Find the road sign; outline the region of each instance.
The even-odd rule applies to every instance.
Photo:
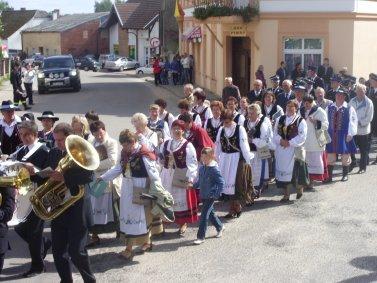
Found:
[[[155,37],[154,37],[150,40],[150,44],[151,48],[156,48],[160,46],[160,42],[159,38]]]

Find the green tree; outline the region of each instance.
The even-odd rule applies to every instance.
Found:
[[[113,1],[109,0],[101,0],[99,1],[95,1],[95,3],[94,8],[95,12],[109,12],[111,10],[113,3]],[[120,4],[118,3],[123,3],[126,1],[122,0],[115,0],[115,3]]]
[[[6,10],[13,10],[13,9],[9,4],[7,1],[0,0],[0,12]]]

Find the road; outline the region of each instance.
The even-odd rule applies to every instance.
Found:
[[[348,183],[336,182],[330,185],[317,186],[314,191],[305,193],[301,200],[282,205],[279,201],[282,193],[272,186],[252,208],[246,210],[239,219],[226,222],[226,230],[222,239],[214,238],[215,232],[213,227],[209,227],[208,238],[202,246],[193,246],[192,242],[196,237],[197,225],[192,225],[183,238],[176,234],[177,227],[171,225],[167,227],[165,236],[154,240],[155,247],[152,252],[135,257],[133,262],[128,263],[118,258],[116,254],[123,249],[123,244],[111,234],[105,236],[102,246],[89,250],[90,257],[93,269],[99,282],[368,282],[377,281],[377,205],[376,183],[377,166],[369,166],[366,174],[362,175],[352,174]],[[82,113],[90,109],[96,110],[108,126],[110,134],[116,137],[121,129],[129,126],[130,115],[138,111],[146,112],[149,103],[159,96],[167,97],[171,105],[175,104],[178,98],[171,93],[145,82],[144,80],[117,73],[83,73],[83,91],[78,93],[50,94],[36,97],[37,104],[32,110],[39,111],[50,109],[56,112],[64,121],[68,121],[73,114]],[[3,278],[9,281],[18,280],[15,275],[27,269],[29,256],[25,245],[12,230],[11,239],[12,250],[7,253]],[[23,282],[58,282],[58,277],[55,270],[51,253],[47,257],[47,272],[39,277],[28,280],[19,280]],[[226,206],[219,203],[216,207],[220,216],[226,215]],[[75,281],[81,282],[80,276],[75,272]],[[335,178],[340,181],[340,174]]]

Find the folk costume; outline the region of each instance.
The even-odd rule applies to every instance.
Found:
[[[173,196],[174,202],[173,208],[175,217],[175,223],[182,225],[186,223],[195,223],[198,219],[197,197],[195,189],[188,187],[188,183],[193,183],[197,176],[198,169],[198,165],[195,148],[187,139],[177,140],[173,139],[166,142],[161,147],[161,152],[164,157],[163,163],[164,162],[161,174],[162,184],[171,194]]]
[[[125,234],[126,245],[137,245],[150,244],[152,235],[162,233],[163,229],[161,219],[153,217],[151,211],[152,207],[150,201],[140,199],[140,193],[148,192],[151,182],[160,181],[159,171],[156,166],[156,156],[146,145],[137,144],[136,148],[132,154],[128,154],[122,150],[120,162],[114,167],[101,176],[102,180],[108,182],[113,180],[122,174],[122,182],[120,204],[120,231]]]
[[[117,178],[106,183],[108,184],[102,193],[93,192],[93,188],[90,188],[90,196],[93,220],[93,225],[90,229],[90,232],[97,234],[119,231],[119,194],[117,190],[120,184],[121,180]],[[104,140],[102,143],[94,139],[92,143],[99,155],[100,159],[100,164],[95,173],[96,178],[98,178],[114,166],[115,166],[118,158],[118,142],[111,138],[106,132]]]
[[[274,141],[276,148],[275,152],[276,164],[276,170],[275,175],[277,182],[277,187],[284,189],[284,196],[282,200],[289,200],[289,184],[295,186],[297,190],[297,196],[299,199],[302,195],[303,186],[307,186],[309,183],[309,179],[307,167],[305,160],[305,154],[304,145],[307,135],[307,125],[304,119],[297,114],[290,116],[285,115],[281,116],[275,125],[273,141]],[[285,148],[279,144],[282,139],[289,141],[289,146]]]
[[[189,113],[191,116],[194,124],[198,126],[198,127],[202,127],[202,122],[200,117],[199,114],[193,113],[194,112],[189,112]],[[176,120],[180,120],[181,116],[182,115],[178,115],[176,119]]]
[[[258,197],[264,185],[265,187],[269,178],[268,156],[262,156],[262,150],[264,149],[269,153],[269,146],[271,142],[273,132],[271,123],[269,119],[261,114],[260,114],[257,120],[253,122],[247,119],[245,122],[244,126],[246,130],[249,144],[251,152],[254,153],[254,157],[251,162],[251,166],[253,175],[253,185],[255,189],[256,187]]]
[[[225,183],[223,194],[231,199],[230,208],[230,214],[238,214],[241,210],[241,205],[248,203],[252,203],[253,199],[252,198],[253,191],[251,169],[250,162],[254,156],[250,151],[247,135],[245,128],[234,123],[229,128],[221,127],[216,138],[216,149],[215,149],[217,160],[219,160],[219,168],[222,176],[224,177]]]
[[[234,113],[234,117],[233,121],[238,125],[243,126],[245,121],[245,116],[244,116],[240,113],[236,111]]]
[[[331,104],[327,109],[327,115],[329,123],[329,127],[328,132],[331,138],[331,143],[327,144],[326,149],[328,154],[329,172],[329,182],[332,178],[333,167],[336,161],[336,155],[339,154],[341,155],[342,164],[343,168],[343,179],[345,182],[348,178],[349,166],[351,162],[350,154],[356,153],[356,146],[353,138],[357,133],[358,121],[356,112],[353,107],[344,102],[339,108],[335,103]],[[351,136],[352,138],[348,143],[347,141],[347,136]]]
[[[327,167],[327,160],[325,150],[327,142],[325,136],[325,131],[327,132],[329,124],[326,113],[322,108],[315,105],[309,111],[302,108],[301,115],[306,121],[307,127],[307,137],[305,141],[304,147],[306,152],[306,161],[308,169],[309,175],[311,181],[323,181],[328,178]],[[310,118],[314,120],[314,122],[310,122]]]
[[[204,125],[204,129],[207,131],[208,135],[215,144],[216,140],[216,139],[218,132],[222,125],[222,121],[221,118],[215,119],[217,118],[212,117],[206,121]]]
[[[189,131],[185,133],[186,138],[194,147],[196,151],[197,156],[197,160],[200,160],[201,154],[202,149],[205,147],[214,147],[214,144],[208,134],[206,130],[200,127],[195,124],[194,123]]]
[[[275,121],[281,116],[284,115],[284,110],[277,104],[272,104],[269,106],[262,104],[261,108],[263,116],[268,117],[271,123],[274,125]]]
[[[147,127],[151,130],[157,134],[158,140],[158,146],[163,142],[169,139],[170,139],[170,128],[168,124],[165,120],[159,119],[153,120],[150,118],[148,118],[148,122]]]
[[[174,118],[173,114],[170,113],[165,110],[164,110],[162,114],[159,114],[159,119],[163,120],[168,123],[169,129],[171,128],[173,121],[174,123],[175,117]]]
[[[213,117],[213,115],[210,107],[205,105],[200,105],[202,106],[197,105],[193,107],[192,111],[194,114],[195,115],[199,115],[201,122],[202,127],[204,126],[205,122],[209,119]]]

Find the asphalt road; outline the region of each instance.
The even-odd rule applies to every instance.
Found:
[[[347,183],[337,182],[331,185],[319,186],[312,192],[306,192],[301,200],[282,205],[279,201],[281,192],[272,186],[254,206],[243,213],[239,219],[226,222],[226,230],[222,239],[214,238],[215,232],[213,227],[209,228],[207,241],[202,246],[193,246],[192,242],[196,237],[197,225],[191,225],[184,238],[176,235],[177,226],[172,225],[168,226],[164,237],[155,239],[153,251],[144,255],[136,256],[133,262],[127,263],[117,257],[116,253],[122,250],[123,245],[110,234],[105,236],[102,246],[89,250],[93,270],[99,282],[370,282],[377,281],[377,209],[376,180],[377,166],[369,166],[366,174],[362,175],[353,174]],[[93,109],[99,112],[114,137],[120,130],[129,126],[130,115],[138,111],[145,112],[152,101],[158,96],[168,97],[170,105],[176,104],[177,97],[161,88],[157,88],[144,80],[117,73],[82,73],[83,91],[78,93],[50,94],[36,97],[35,111],[53,110],[67,122],[73,114]],[[25,282],[58,282],[51,253],[47,257],[47,272],[41,276],[28,280],[17,279],[15,275],[27,269],[29,260],[26,246],[12,230],[11,239],[12,250],[8,252],[2,278],[8,281],[18,280]],[[226,215],[226,206],[216,205],[220,216]],[[76,272],[74,279],[80,282],[81,278]],[[2,91],[2,95],[9,95],[9,91]]]

